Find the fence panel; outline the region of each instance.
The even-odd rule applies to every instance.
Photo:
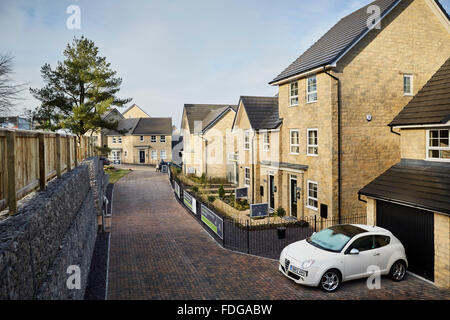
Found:
[[[69,157],[71,163],[70,167],[73,168],[76,163],[74,155],[76,145],[77,161],[79,163],[94,153],[91,143],[92,137],[82,137],[80,145],[76,144],[75,140],[73,135],[63,135],[59,138],[56,133],[19,130],[14,130],[0,129],[0,211],[9,206],[9,214],[15,214],[17,209],[17,201],[24,196],[38,187],[45,188],[46,183],[57,175],[58,169],[67,171],[67,162]],[[58,140],[60,144],[60,148],[56,148]],[[11,172],[12,178],[8,176],[8,172]],[[59,158],[60,166],[56,165]],[[45,173],[45,177],[41,175]]]

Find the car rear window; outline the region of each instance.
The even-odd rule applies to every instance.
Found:
[[[376,247],[378,248],[381,247],[388,245],[390,242],[390,237],[382,235],[376,235],[375,238]]]

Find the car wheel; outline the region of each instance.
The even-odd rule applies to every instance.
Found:
[[[340,284],[340,275],[338,271],[334,269],[332,269],[325,272],[320,281],[320,285],[319,285],[321,289],[327,292],[331,292],[336,291]]]
[[[406,272],[406,264],[401,260],[397,260],[392,266],[390,272],[390,276],[392,280],[397,281],[401,281],[404,279]]]

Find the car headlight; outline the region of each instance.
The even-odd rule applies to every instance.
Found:
[[[312,259],[308,260],[307,260],[303,262],[301,266],[302,266],[303,269],[307,269],[311,267],[315,261]]]

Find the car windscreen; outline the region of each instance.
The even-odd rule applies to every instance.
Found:
[[[326,250],[334,252],[340,252],[349,241],[352,238],[357,234],[367,231],[358,227],[350,225],[341,225],[339,226],[331,227],[323,230],[313,235],[307,239],[308,243],[320,248]]]

